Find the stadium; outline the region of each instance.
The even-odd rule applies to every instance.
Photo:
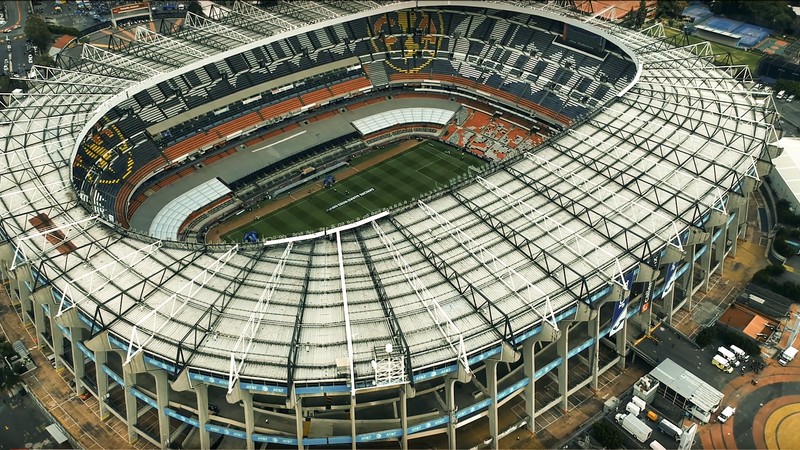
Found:
[[[565,411],[599,384],[606,373],[624,367],[633,340],[691,303],[744,235],[749,195],[771,168],[778,117],[769,94],[754,90],[748,67],[718,67],[707,42],[677,49],[669,46],[659,25],[637,32],[549,4],[513,1],[286,1],[264,10],[239,1],[230,8],[210,6],[207,18],[188,13],[184,22],[156,33],[139,26],[134,40],[105,47],[83,45],[81,58],[55,68],[35,67],[28,76],[29,92],[17,93],[2,114],[0,275],[22,321],[34,328],[40,348],[55,354],[55,367],[73,374],[77,392],[95,398],[100,418],[115,417],[127,426],[128,441],[158,447],[419,447],[425,438],[442,437],[451,449],[468,446],[466,429],[495,449],[506,431],[520,425],[536,433],[548,415]],[[219,222],[301,185],[302,171],[346,166],[354,155],[404,139],[427,139],[481,157],[483,164],[434,188],[320,229],[259,238],[253,243],[211,242],[205,234]],[[511,420],[506,408],[514,403],[520,419]]]

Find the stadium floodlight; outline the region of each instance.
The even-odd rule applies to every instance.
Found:
[[[113,259],[107,263],[95,267],[90,271],[86,272],[70,281],[65,281],[62,291],[61,299],[56,317],[60,317],[65,312],[76,306],[88,297],[99,291],[118,276],[130,270],[161,248],[163,241],[157,241],[144,247],[136,249],[122,256],[111,255]],[[81,287],[77,282],[86,282],[86,287]],[[80,298],[76,297],[75,293],[81,294]]]
[[[149,344],[151,340],[161,332],[167,325],[171,323],[172,319],[180,314],[192,298],[203,289],[208,282],[215,277],[217,272],[223,268],[227,263],[235,255],[240,247],[236,244],[193,278],[184,284],[165,300],[152,309],[135,323],[131,329],[128,340],[129,344],[123,365],[126,365]],[[148,334],[143,341],[139,334]],[[147,329],[143,329],[144,324],[150,325]],[[159,315],[167,316],[160,320]]]
[[[437,298],[429,291],[424,283],[420,280],[403,255],[383,231],[378,223],[374,221],[372,224],[380,240],[389,251],[397,265],[420,301],[426,309],[440,333],[453,351],[466,371],[471,373],[461,330],[454,324],[449,316],[439,303]]]
[[[482,177],[477,177],[476,181],[513,209],[518,212],[543,232],[562,245],[575,256],[587,263],[593,268],[604,275],[610,283],[617,284],[625,290],[630,289],[621,264],[617,257],[571,228],[552,218],[548,215],[523,200],[515,193],[511,193]],[[594,254],[594,260],[589,258],[589,254]],[[550,227],[545,227],[542,223],[547,223]],[[588,252],[583,248],[588,246]],[[610,270],[609,266],[614,266]]]
[[[43,241],[39,249],[38,257],[43,257],[53,248],[55,248],[69,241],[71,236],[82,230],[79,225],[89,222],[94,222],[98,217],[96,214],[74,222],[70,222],[57,226],[48,228],[42,231],[30,234],[25,234],[20,238],[16,246],[10,270],[14,270],[18,267],[30,261],[25,248],[28,244],[28,241],[32,241],[38,237],[41,237]],[[47,237],[58,237],[53,232],[66,230],[64,237],[54,242],[50,241]]]
[[[460,228],[456,226],[431,207],[421,200],[417,203],[423,211],[462,246],[466,250],[485,267],[488,272],[493,275],[520,300],[537,314],[541,320],[546,321],[557,328],[557,324],[549,295],[522,275],[483,245],[479,244]],[[538,311],[540,306],[544,306],[545,312]]]
[[[241,370],[245,363],[251,349],[253,342],[257,335],[267,308],[280,282],[284,267],[294,245],[294,241],[289,241],[282,254],[269,279],[262,290],[259,298],[230,353],[230,365],[228,381],[228,394],[232,394],[236,381],[239,379]],[[236,363],[237,355],[239,360],[238,364]]]

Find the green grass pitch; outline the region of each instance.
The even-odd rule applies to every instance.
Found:
[[[255,230],[261,238],[308,232],[336,224],[353,220],[379,211],[392,205],[403,202],[447,184],[452,178],[468,173],[468,166],[483,166],[486,162],[468,153],[461,158],[462,152],[447,144],[436,141],[423,141],[417,146],[374,166],[335,183],[332,187],[322,190],[280,209],[223,236],[228,242],[240,242],[246,231]],[[374,190],[328,212],[329,208],[370,189]],[[315,180],[316,187],[320,180]]]

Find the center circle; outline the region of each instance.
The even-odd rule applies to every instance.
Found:
[[[800,435],[797,431],[800,427],[800,404],[790,404],[775,410],[770,416],[765,425],[765,440],[768,448],[783,449],[791,449],[800,448]]]

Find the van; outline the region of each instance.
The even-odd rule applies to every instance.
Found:
[[[671,437],[677,441],[679,441],[681,436],[683,432],[678,426],[672,423],[666,419],[662,419],[658,424],[659,430],[665,434]]]
[[[791,103],[795,97],[795,94],[792,94],[788,96],[786,100],[788,102],[786,103]]]
[[[712,361],[712,365],[713,365],[722,371],[728,373],[732,373],[733,369],[725,358],[719,355],[715,355]]]
[[[52,353],[46,356],[47,360],[51,363],[54,368],[56,367],[56,357],[55,353]]]
[[[645,410],[646,406],[646,402],[640,398],[635,396],[633,396],[631,400],[631,402],[635,404],[641,411]]]
[[[737,357],[740,361],[745,362],[745,363],[749,361],[750,356],[738,347],[734,345],[730,345],[729,348]]]
[[[728,360],[729,364],[734,367],[738,367],[740,363],[738,358],[733,352],[728,349],[724,347],[718,347],[718,354],[723,356],[724,358]]]
[[[786,90],[783,90],[779,91],[776,97],[778,99],[782,99],[784,97],[785,91]]]
[[[637,405],[632,402],[628,402],[626,406],[626,411],[634,416],[638,416],[641,412],[641,410]]]

